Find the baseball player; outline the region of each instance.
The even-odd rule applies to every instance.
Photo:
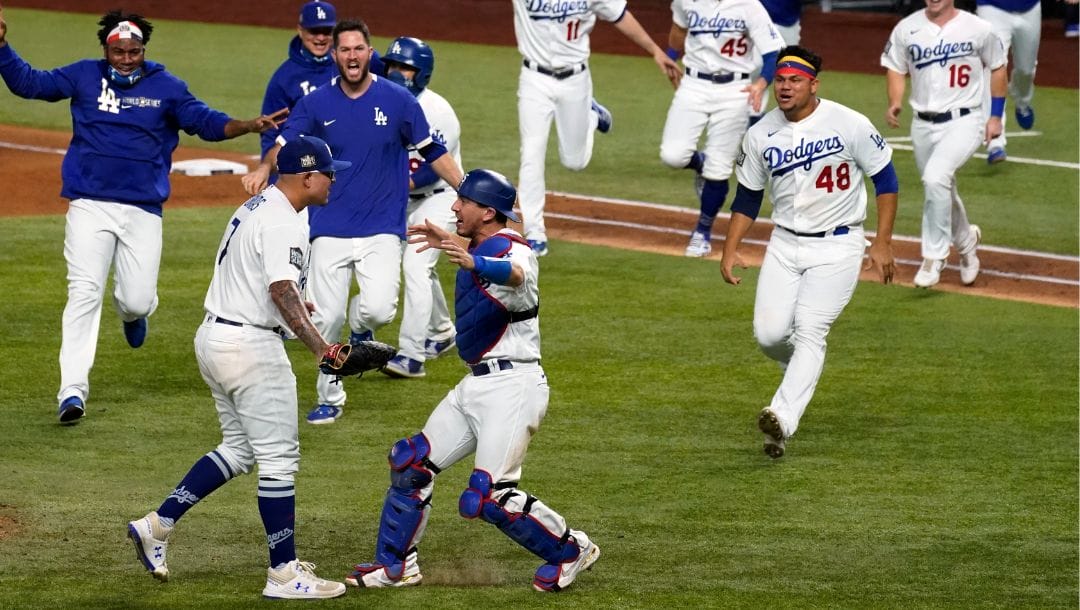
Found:
[[[287,328],[318,357],[342,349],[342,345],[328,345],[312,323],[299,289],[308,247],[307,225],[301,213],[308,205],[325,206],[336,173],[348,169],[351,163],[333,160],[328,144],[313,136],[292,140],[277,153],[279,181],[239,207],[227,225],[215,256],[214,272],[205,300],[206,316],[195,337],[195,351],[201,373],[213,395],[223,435],[222,443],[199,459],[156,511],[128,524],[128,534],[144,567],[158,580],[168,581],[167,544],[176,522],[197,503],[230,480],[258,466],[258,503],[271,559],[263,595],[269,598],[310,599],[337,597],[345,593],[345,585],[316,577],[313,564],[297,560],[295,549],[295,502],[294,479],[299,463],[296,380],[282,340],[283,328]]]
[[[676,91],[669,109],[663,132],[660,153],[661,162],[673,168],[687,168],[695,171],[700,202],[700,215],[685,252],[687,257],[703,257],[711,253],[711,232],[713,223],[728,193],[728,184],[740,139],[748,127],[749,111],[761,109],[763,94],[771,81],[777,52],[782,45],[780,36],[762,5],[756,0],[674,0],[672,4],[672,24],[669,36],[669,47],[674,55],[684,52],[683,62],[687,78],[683,78]],[[707,135],[703,152],[697,152],[697,146],[703,130]],[[762,73],[754,81],[750,80],[751,73],[759,69]]]
[[[265,187],[278,146],[304,132],[325,139],[338,156],[353,163],[351,168],[343,172],[327,206],[310,211],[311,265],[306,292],[316,307],[311,318],[325,337],[338,337],[346,318],[351,276],[355,276],[359,286],[358,325],[353,341],[370,340],[375,330],[392,321],[396,314],[409,188],[409,150],[416,150],[437,176],[452,185],[460,182],[461,170],[444,145],[432,138],[430,126],[417,99],[405,88],[369,72],[370,32],[364,22],[347,20],[335,25],[333,54],[340,74],[330,86],[322,87],[298,101],[276,144],[257,169],[242,179],[249,194]],[[307,414],[308,423],[331,424],[342,414],[347,395],[335,375],[320,374],[317,383],[318,404]]]
[[[792,46],[800,44],[801,28],[801,12],[802,4],[801,0],[762,0],[761,2],[782,39],[784,45]],[[756,111],[751,107],[749,125],[756,123],[767,110],[769,100],[767,95],[762,98],[761,108]],[[751,81],[755,80],[760,74],[759,70],[751,75]],[[755,59],[755,65],[763,65],[762,59]],[[756,57],[760,57],[760,51],[755,50]]]
[[[302,5],[299,16],[296,36],[289,42],[288,57],[275,71],[268,82],[263,101],[264,114],[282,108],[293,108],[298,100],[331,80],[338,72],[330,52],[332,43],[332,31],[336,21],[336,10],[332,4],[316,0]],[[261,134],[261,153],[263,157],[274,145],[279,132],[275,129]]]
[[[483,169],[470,171],[458,188],[458,198],[453,205],[457,234],[470,240],[467,251],[436,223],[409,226],[410,243],[445,251],[452,262],[459,265],[455,294],[458,351],[471,372],[438,404],[419,434],[399,440],[390,450],[391,484],[386,494],[373,563],[358,564],[345,581],[350,585],[376,588],[418,585],[422,580],[416,547],[426,527],[435,475],[473,453],[474,467],[457,506],[466,519],[481,518],[545,561],[534,575],[533,587],[541,591],[558,591],[568,586],[600,557],[599,547],[582,532],[568,527],[564,518],[533,496],[518,488],[526,448],[546,413],[550,389],[540,362],[538,267],[536,256],[519,233],[507,228],[507,220],[519,220],[513,209],[516,190],[501,174]]]
[[[992,30],[1002,40],[1005,56],[1012,50],[1012,68],[1008,83],[1008,91],[1014,106],[1014,113],[1017,123],[1022,129],[1029,130],[1034,126],[1035,116],[1032,103],[1034,93],[1034,80],[1041,34],[1041,4],[1039,0],[977,0],[976,14],[991,24]],[[1002,133],[987,144],[987,162],[993,164],[1005,161],[1007,157],[1006,148],[1007,141],[1004,131],[1005,119],[1002,115]],[[983,97],[984,113],[990,114],[991,109],[989,92]]]
[[[431,248],[418,253],[419,246],[403,243],[402,265],[405,283],[403,312],[399,334],[399,353],[381,371],[394,378],[417,378],[426,376],[424,364],[428,358],[435,358],[445,353],[455,345],[454,327],[436,268],[440,250]],[[382,60],[386,66],[388,79],[403,85],[416,97],[431,127],[431,138],[447,149],[457,165],[461,166],[460,145],[461,126],[453,108],[442,96],[428,88],[434,69],[434,53],[430,46],[418,38],[400,37],[392,41]],[[423,224],[429,219],[438,226],[451,229],[454,223],[454,215],[450,209],[455,197],[453,188],[440,178],[415,150],[410,150],[411,189],[407,211],[407,225]],[[354,297],[350,306],[350,324],[352,328],[363,327],[360,318],[360,295]]]
[[[1005,53],[1002,41],[993,32],[990,23],[970,13],[956,8],[953,0],[931,0],[924,9],[911,14],[896,25],[881,57],[881,65],[886,68],[888,103],[885,119],[890,127],[898,128],[905,88],[905,74],[911,77],[912,89],[909,101],[914,112],[911,130],[915,159],[925,190],[922,224],[922,263],[914,278],[915,286],[928,288],[938,283],[952,243],[960,254],[960,279],[965,286],[974,283],[981,269],[976,249],[981,239],[981,229],[970,222],[957,190],[955,173],[972,155],[981,143],[986,143],[1001,134],[1007,82]],[[991,110],[988,120],[982,109],[987,68],[990,72]]]
[[[544,166],[551,125],[554,120],[558,137],[560,162],[568,169],[578,171],[588,166],[592,156],[594,129],[606,134],[612,127],[611,113],[593,98],[592,80],[588,68],[590,49],[590,34],[599,18],[613,23],[616,29],[648,53],[673,84],[678,82],[680,74],[678,67],[651,39],[628,9],[626,0],[581,0],[573,2],[539,2],[535,0],[513,0],[515,32],[523,63],[519,76],[518,105],[520,140],[520,202],[527,239],[538,257],[548,253],[547,237],[543,214],[545,203],[545,188]]]
[[[62,196],[70,201],[66,218],[64,253],[67,264],[68,298],[63,315],[60,359],[59,420],[66,425],[76,423],[85,413],[90,388],[89,375],[96,351],[101,309],[110,266],[115,266],[113,299],[128,345],[138,349],[147,338],[147,318],[158,307],[156,289],[161,251],[161,210],[170,193],[171,154],[178,144],[180,129],[211,142],[275,128],[285,117],[287,110],[249,120],[236,120],[207,106],[188,91],[186,84],[157,63],[145,60],[145,49],[154,27],[140,15],[111,11],[101,18],[97,35],[103,50],[103,59],[86,59],[49,71],[36,70],[13,50],[6,40],[7,26],[0,6],[0,75],[13,95],[52,102],[70,99],[73,136],[62,165]]]
[[[746,133],[736,171],[738,183],[720,267],[726,282],[738,285],[741,279],[733,274],[734,265],[744,266],[736,249],[758,215],[766,186],[773,206],[772,220],[775,224],[759,274],[754,310],[753,332],[762,351],[779,364],[784,376],[769,405],[760,412],[758,424],[765,437],[764,450],[773,459],[783,456],[787,440],[794,434],[822,373],[828,331],[854,294],[867,244],[863,228],[868,201],[863,177],[871,176],[875,188],[878,217],[876,237],[868,252],[870,264],[879,271],[884,284],[892,281],[895,270],[891,241],[897,205],[898,181],[891,159],[892,150],[866,117],[838,103],[817,97],[822,58],[799,46],[782,48],[775,71],[774,92],[778,108],[769,112]]]

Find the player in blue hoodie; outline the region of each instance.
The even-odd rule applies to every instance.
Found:
[[[52,102],[70,99],[73,135],[62,165],[62,197],[70,200],[66,221],[64,252],[67,263],[68,298],[63,314],[60,358],[59,422],[73,424],[84,415],[89,391],[89,374],[95,355],[104,292],[110,267],[115,266],[113,300],[130,347],[141,347],[147,334],[147,318],[158,305],[156,290],[162,243],[162,207],[170,193],[171,154],[178,144],[180,130],[208,141],[219,141],[274,128],[284,120],[287,110],[249,120],[233,119],[192,96],[185,83],[168,72],[163,65],[145,60],[145,47],[153,26],[140,15],[111,11],[100,19],[98,37],[103,49],[103,59],[86,59],[49,71],[35,70],[6,43],[7,26],[0,6],[0,77],[15,96]]]

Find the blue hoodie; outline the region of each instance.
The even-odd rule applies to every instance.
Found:
[[[170,193],[169,175],[172,154],[179,142],[179,129],[208,141],[226,140],[224,128],[231,118],[194,97],[185,83],[168,72],[163,65],[148,61],[142,65],[143,76],[131,86],[120,86],[108,80],[108,61],[88,59],[48,71],[35,70],[8,45],[0,47],[0,75],[12,93],[20,97],[54,102],[69,98],[72,118],[72,139],[62,164],[62,196],[68,199],[87,198],[134,205],[159,215]]]
[[[266,89],[262,106],[262,114],[270,114],[284,108],[292,109],[297,101],[318,87],[329,82],[333,77],[338,75],[338,70],[331,53],[327,53],[323,58],[316,58],[303,47],[299,36],[295,36],[289,44],[288,59],[281,64],[271,77]],[[274,146],[276,137],[281,133],[275,128],[261,134],[261,156],[265,157],[268,150]]]

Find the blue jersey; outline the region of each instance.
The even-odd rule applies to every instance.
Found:
[[[369,89],[357,99],[349,99],[335,80],[299,100],[284,127],[279,144],[294,139],[302,134],[318,136],[330,145],[334,158],[352,162],[352,167],[336,173],[336,182],[331,189],[328,205],[308,208],[312,240],[320,236],[343,237],[365,237],[381,234],[394,234],[404,238],[409,186],[409,147],[422,148],[431,144],[430,127],[416,98],[406,88],[373,74]]]
[[[799,22],[801,14],[801,0],[761,0],[761,3],[765,8],[771,20],[777,25],[788,27],[792,26]]]
[[[338,70],[331,53],[319,59],[305,49],[298,35],[289,44],[288,59],[280,65],[271,77],[266,89],[262,106],[262,114],[267,115],[284,108],[293,108],[298,100],[311,92],[317,87],[330,82],[332,78],[338,75]],[[280,134],[276,128],[261,133],[261,156],[265,157],[268,150],[274,146],[275,138]]]
[[[1008,12],[1019,13],[1023,13],[1028,11],[1038,4],[1040,0],[977,0],[976,5],[981,6],[987,5],[995,7]]]
[[[104,60],[84,60],[48,71],[36,70],[15,53],[10,44],[0,48],[0,75],[12,93],[23,98],[44,100],[52,102],[69,99],[72,118],[72,139],[62,164],[62,196],[69,199],[87,198],[136,205],[159,215],[170,193],[169,173],[172,153],[179,143],[179,129],[208,141],[225,140],[224,128],[230,117],[209,107],[190,93],[185,83],[168,72],[163,65],[148,61],[143,64],[143,76],[132,86],[119,86],[108,79],[108,63]]]

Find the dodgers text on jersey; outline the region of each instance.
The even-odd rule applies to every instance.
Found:
[[[538,21],[545,20],[551,20],[561,23],[569,19],[588,14],[589,10],[589,0],[527,0],[526,9],[530,19]]]
[[[946,66],[950,59],[975,55],[975,47],[973,42],[967,41],[950,43],[940,39],[935,46],[927,48],[922,47],[917,44],[908,45],[907,49],[915,68],[919,69],[936,63],[942,66]]]
[[[767,165],[772,169],[772,176],[781,176],[801,166],[808,171],[817,160],[841,153],[844,149],[844,145],[839,136],[831,137],[807,142],[805,138],[801,139],[798,145],[793,148],[785,149],[778,147],[770,147],[764,150],[762,156]]]

